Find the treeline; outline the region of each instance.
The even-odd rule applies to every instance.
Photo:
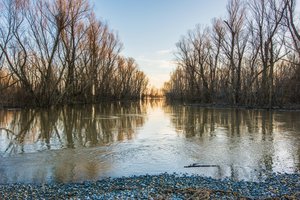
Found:
[[[88,0],[0,0],[0,105],[22,105],[47,106],[59,104],[83,102],[83,103],[96,102],[106,99],[140,98],[146,89],[148,80],[144,73],[138,69],[137,63],[131,58],[126,58],[120,55],[122,44],[114,31],[110,30],[107,24],[97,20]]]
[[[295,13],[296,4],[296,0],[252,0],[248,1],[238,0],[230,0],[227,5],[227,14],[225,19],[214,19],[211,25],[206,27],[198,26],[181,38],[177,45],[176,58],[177,56],[178,66],[172,74],[169,82],[165,83],[164,88],[164,92],[169,99],[178,99],[198,101],[204,103],[222,103],[233,105],[245,105],[271,108],[275,106],[300,103],[300,28],[299,13]]]

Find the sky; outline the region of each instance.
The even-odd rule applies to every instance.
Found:
[[[210,25],[213,18],[225,16],[227,0],[92,0],[91,2],[97,17],[101,20],[107,23],[112,30],[117,32],[123,45],[122,55],[134,58],[138,64],[140,70],[144,71],[149,78],[150,85],[158,88],[162,87],[164,82],[169,80],[170,73],[174,70],[176,66],[174,61],[175,59],[174,53],[176,49],[176,44],[182,36],[186,34],[188,30],[193,29],[197,24],[206,25]]]

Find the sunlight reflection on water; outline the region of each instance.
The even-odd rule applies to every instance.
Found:
[[[259,180],[271,173],[276,172],[292,173],[300,170],[300,112],[290,112],[225,109],[213,109],[167,104],[162,101],[147,101],[149,102],[114,103],[108,104],[68,107],[45,110],[0,110],[0,179],[0,183],[29,182],[74,182],[88,180],[96,180],[102,177],[110,176],[114,177],[169,172],[196,174],[218,178],[230,177],[236,179]],[[199,163],[205,165],[214,165],[218,167],[183,168],[193,163]]]

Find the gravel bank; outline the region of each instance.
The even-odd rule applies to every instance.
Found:
[[[235,181],[228,179],[224,179],[220,180],[207,177],[170,174],[162,174],[158,175],[150,175],[126,177],[112,179],[112,178],[103,179],[95,182],[71,183],[65,184],[55,183],[39,185],[33,184],[18,184],[0,185],[0,199],[275,199],[300,199],[300,174],[273,174],[262,182]]]

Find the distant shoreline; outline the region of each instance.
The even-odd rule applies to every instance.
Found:
[[[186,106],[198,107],[207,108],[211,108],[230,109],[240,109],[257,110],[262,110],[287,111],[300,111],[300,105],[283,106],[279,107],[280,106],[275,106],[271,109],[266,107],[260,106],[250,106],[244,105],[236,106],[224,104],[202,104],[192,103],[190,104],[183,104]]]
[[[67,103],[65,104],[51,105],[47,107],[43,107],[31,105],[17,105],[1,104],[0,102],[0,110],[13,110],[32,109],[46,109],[58,107],[67,106],[71,106],[90,105],[94,105],[112,103],[119,103],[117,102],[124,103],[132,103],[140,101],[144,101],[141,99],[121,99],[123,100],[115,99],[105,99],[102,101],[90,103],[80,102]]]
[[[213,198],[218,199],[222,197],[226,197],[226,199],[237,199],[241,198],[250,199],[285,198],[296,199],[300,199],[300,174],[272,174],[262,182],[235,181],[228,178],[222,179],[215,179],[208,177],[180,175],[163,173],[159,175],[146,175],[129,177],[115,178],[107,178],[93,182],[71,183],[29,184],[12,184],[0,185],[0,198],[5,199],[64,199],[68,198],[73,199],[141,199],[149,198],[160,199],[192,199],[198,197],[205,199]]]
[[[238,109],[259,110],[281,111],[295,111],[300,112],[300,104],[294,104],[278,106],[275,106],[271,109],[265,106],[242,105],[233,105],[222,103],[201,103],[185,101],[175,100],[166,100],[166,104],[169,105],[169,104],[180,105],[190,107],[208,108],[215,109]],[[53,105],[49,107],[42,107],[26,105],[4,105],[0,104],[0,110],[12,110],[33,109],[44,109],[56,107],[67,106],[93,105],[101,104],[114,103],[120,102],[121,103],[129,103],[141,101],[164,101],[164,98],[149,98],[147,99],[135,99],[117,100],[109,99],[101,101],[94,103],[88,103],[78,102],[70,104],[57,105]]]
[[[270,109],[270,108],[266,106],[254,105],[234,105],[227,103],[200,103],[196,101],[175,100],[174,100],[166,99],[167,104],[181,105],[186,106],[196,107],[209,108],[218,108],[223,109],[221,108],[228,109],[240,109],[259,110],[271,110],[288,111],[300,111],[300,104],[293,104],[279,105],[281,106],[276,105],[274,106]]]

